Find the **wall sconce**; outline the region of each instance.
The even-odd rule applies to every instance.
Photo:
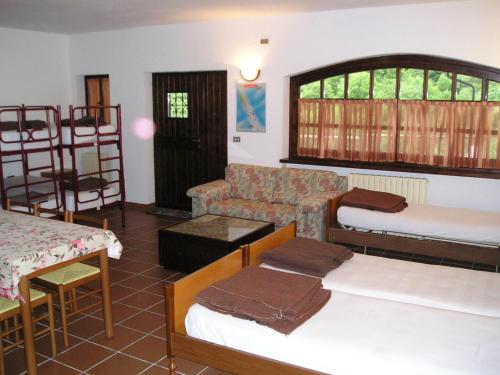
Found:
[[[260,69],[253,67],[248,66],[246,67],[242,67],[240,70],[240,74],[242,78],[246,81],[250,81],[248,82],[254,81],[259,77],[260,73]]]

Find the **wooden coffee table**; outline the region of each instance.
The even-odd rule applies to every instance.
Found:
[[[274,223],[207,214],[170,227],[159,230],[159,252],[160,264],[167,268],[186,273],[191,273],[234,251],[241,246],[255,241],[274,231]]]

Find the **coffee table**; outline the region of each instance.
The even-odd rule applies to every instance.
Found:
[[[255,241],[274,231],[274,223],[208,214],[159,230],[159,252],[160,264],[167,268],[186,273],[191,273],[234,251],[241,246]]]

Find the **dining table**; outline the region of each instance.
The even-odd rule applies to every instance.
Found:
[[[108,338],[113,337],[113,321],[112,317],[108,262],[108,257],[119,259],[123,248],[117,238],[112,231],[23,214],[0,209],[0,296],[14,300],[20,301],[27,372],[30,375],[37,375],[37,368],[32,311],[29,292],[30,280],[41,275],[76,262],[97,258],[100,269],[103,305],[104,325],[105,333]]]

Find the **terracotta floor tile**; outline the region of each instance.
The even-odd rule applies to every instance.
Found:
[[[156,366],[152,366],[145,371],[140,374],[141,375],[168,375],[168,370],[162,367]]]
[[[127,297],[119,302],[137,308],[146,309],[151,306],[154,305],[163,300],[162,296],[155,294],[148,293],[143,291],[138,291],[137,293],[130,295],[132,296]]]
[[[182,373],[188,375],[195,375],[202,371],[206,366],[178,357],[176,357],[175,361],[177,370]],[[163,367],[168,368],[169,359],[165,357],[157,364]]]
[[[118,269],[110,268],[109,272],[110,280],[113,283],[119,282],[132,276],[134,276],[134,274],[132,273],[123,271]]]
[[[68,325],[68,332],[71,334],[84,339],[88,338],[104,330],[104,321],[90,316],[87,316],[79,320]]]
[[[99,364],[95,367],[86,372],[92,375],[109,375],[113,374],[120,375],[136,375],[151,365],[147,363],[134,358],[129,357],[119,353]]]
[[[158,282],[158,280],[153,278],[143,276],[139,275],[137,275],[120,282],[118,283],[123,286],[140,290],[144,289]]]
[[[113,319],[114,325],[140,312],[142,310],[117,302],[112,304],[112,309]],[[91,315],[97,318],[103,319],[103,313],[101,309]]]
[[[120,284],[114,284],[110,286],[112,299],[114,301],[118,301],[138,291],[136,290],[138,289],[134,289],[127,287],[126,287]]]
[[[63,338],[63,333],[60,331],[56,331],[56,346],[58,354],[73,347],[78,344],[82,342],[82,340],[70,334],[68,337],[69,341],[69,344],[67,348],[64,347]],[[36,339],[35,343],[36,351],[41,354],[48,357],[52,357],[50,338],[51,337],[47,334]]]
[[[142,332],[148,333],[156,329],[165,324],[165,318],[159,315],[151,313],[146,311],[142,311],[142,312],[124,321],[120,325],[138,330]]]
[[[178,271],[165,269],[163,266],[156,266],[140,274],[143,276],[146,276],[158,279],[159,280],[163,280],[167,278],[171,277],[177,273],[177,272]]]
[[[114,334],[113,338],[107,338],[104,332],[103,332],[89,340],[94,343],[102,345],[114,350],[120,350],[143,337],[144,334],[140,332],[124,327],[118,325],[114,327]]]
[[[165,324],[151,332],[150,334],[161,338],[166,339],[166,326]]]
[[[227,372],[217,369],[209,367],[206,368],[206,369],[202,371],[199,375],[232,375],[231,373]]]
[[[162,299],[159,303],[158,303],[152,306],[147,309],[149,311],[154,312],[161,315],[165,315],[165,304],[163,298]]]
[[[146,336],[140,340],[123,350],[122,352],[133,356],[139,358],[143,359],[150,362],[156,362],[163,358],[166,354],[166,340],[151,336]]]
[[[89,342],[82,342],[81,344],[59,355],[55,358],[57,361],[83,371],[110,356],[114,353],[113,351]]]
[[[38,367],[38,375],[67,375],[80,374],[81,372],[77,370],[52,360],[49,360]]]
[[[146,292],[156,294],[160,296],[164,297],[165,293],[165,285],[168,283],[165,281],[161,281],[143,290]]]
[[[5,375],[18,375],[26,370],[24,349],[19,347],[14,349],[13,349],[6,353],[4,355]],[[48,358],[37,353],[37,363],[40,363],[48,359]]]
[[[139,262],[134,260],[130,260],[130,261],[127,260],[124,264],[120,264],[119,268],[120,270],[130,272],[135,274],[143,272],[152,268],[152,265],[148,263]],[[115,270],[118,267],[114,267]]]

